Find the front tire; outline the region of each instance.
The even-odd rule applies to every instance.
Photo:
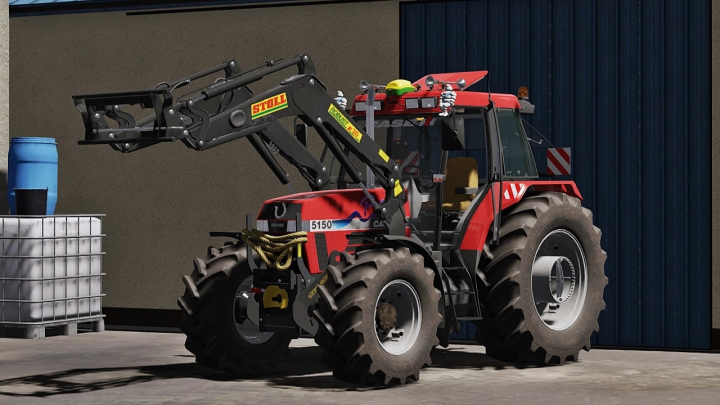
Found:
[[[578,199],[562,193],[545,192],[527,197],[503,213],[498,245],[494,247],[486,246],[491,255],[490,263],[478,271],[481,285],[485,285],[480,298],[484,308],[482,321],[477,322],[476,340],[485,346],[488,355],[498,360],[517,363],[558,364],[577,360],[581,349],[589,351],[591,334],[599,330],[598,319],[600,312],[605,309],[603,294],[607,279],[604,274],[605,253],[600,247],[601,231],[593,225],[592,212],[582,207]]]
[[[216,370],[232,372],[241,372],[249,369],[258,370],[273,368],[280,357],[289,355],[288,348],[291,338],[280,333],[262,332],[247,319],[240,319],[241,323],[237,322],[235,314],[235,300],[238,295],[248,291],[252,284],[252,273],[247,262],[245,245],[237,244],[226,244],[221,249],[209,248],[207,257],[203,259],[197,258],[194,262],[195,268],[190,276],[185,276],[183,280],[186,286],[185,294],[177,300],[182,312],[181,330],[187,335],[185,347],[196,356],[197,363]]]
[[[435,273],[424,265],[424,258],[406,248],[378,248],[363,251],[354,256],[342,253],[339,264],[328,266],[329,280],[318,288],[320,299],[314,315],[319,322],[319,328],[315,338],[316,343],[324,350],[323,360],[332,370],[336,378],[355,384],[404,384],[408,378],[418,380],[421,368],[431,364],[430,353],[438,343],[436,335],[438,326],[442,319],[438,309],[441,293],[433,285]]]

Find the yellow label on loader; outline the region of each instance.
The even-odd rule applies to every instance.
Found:
[[[362,137],[362,133],[336,108],[334,104],[331,104],[327,112],[360,144]]]
[[[251,119],[254,120],[261,117],[286,108],[288,107],[288,101],[287,103],[286,92],[278,95],[268,98],[257,103],[251,104]]]
[[[394,192],[394,196],[397,197],[403,190],[399,180],[397,180],[395,181]]]
[[[308,295],[308,298],[311,299],[315,296],[317,292],[318,286],[323,285],[327,282],[329,275],[327,274],[325,274],[317,285],[312,289]]]
[[[379,156],[386,162],[390,161],[389,160],[389,157],[381,148],[379,151]]]

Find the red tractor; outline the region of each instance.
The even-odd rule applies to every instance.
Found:
[[[183,279],[187,290],[177,301],[183,313],[181,328],[187,335],[186,347],[203,366],[234,372],[274,366],[287,351],[291,339],[310,334],[324,351],[323,359],[337,377],[351,383],[396,384],[419,378],[420,369],[431,364],[431,351],[436,345],[448,346],[450,333],[459,330],[461,320],[477,325],[477,341],[487,347],[487,355],[506,361],[545,364],[577,360],[580,349],[589,350],[603,302],[605,253],[600,246],[600,230],[593,226],[592,213],[581,206],[581,194],[573,181],[541,181],[520,114],[534,111],[526,96],[462,91],[485,76],[487,71],[430,75],[413,84],[399,79],[383,87],[361,82],[362,93],[347,111],[343,97],[333,98],[315,75],[310,57],[304,53],[286,61],[272,61],[243,73],[234,60],[193,75],[138,92],[73,96],[87,129],[81,144],[108,144],[124,154],[162,142],[179,140],[192,149],[205,150],[239,138],[247,138],[276,176],[293,193],[266,201],[254,221],[247,213],[247,228],[241,232],[214,232],[210,235],[234,239],[219,248],[210,247],[206,257],[194,259],[194,272]],[[267,75],[294,66],[299,71],[271,90],[255,95],[246,87]],[[174,100],[172,92],[194,80],[222,71],[226,74],[210,86]],[[277,155],[295,167],[312,191],[295,193]],[[310,127],[326,145],[320,158],[312,155],[305,146]],[[122,106],[138,104],[154,113],[137,122]],[[287,131],[277,119],[297,116],[294,134]]]

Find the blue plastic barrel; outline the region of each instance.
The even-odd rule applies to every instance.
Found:
[[[57,199],[58,169],[58,156],[55,138],[25,137],[16,137],[11,139],[8,158],[8,202],[11,214],[16,216],[15,189],[48,189],[46,215],[54,215]]]

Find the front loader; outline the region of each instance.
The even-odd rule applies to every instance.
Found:
[[[85,124],[85,138],[79,144],[106,144],[125,154],[159,143],[178,141],[200,151],[245,137],[291,194],[266,201],[255,218],[246,214],[246,228],[240,232],[214,232],[210,235],[232,240],[194,260],[194,271],[182,279],[187,289],[178,302],[183,314],[181,328],[187,336],[186,347],[202,365],[235,373],[272,367],[287,353],[290,340],[310,334],[324,351],[323,360],[338,378],[356,384],[403,384],[409,379],[419,380],[420,369],[431,364],[430,352],[437,345],[448,346],[451,332],[459,330],[461,320],[477,324],[477,341],[486,346],[488,355],[507,361],[546,364],[577,360],[580,349],[588,350],[603,302],[605,254],[600,247],[600,231],[593,225],[591,212],[581,206],[581,196],[574,182],[540,180],[520,114],[535,110],[525,97],[464,91],[466,87],[484,78],[487,72],[468,72],[428,76],[414,83],[398,80],[382,86],[361,82],[362,93],[347,111],[341,97],[333,98],[316,76],[310,56],[302,54],[288,60],[271,61],[245,72],[233,61],[141,92],[73,96]],[[256,95],[247,87],[269,74],[295,67],[298,72],[268,91]],[[172,93],[196,79],[224,72],[212,85],[178,98]],[[311,191],[296,193],[277,155],[296,168]],[[311,128],[325,144],[321,157],[313,156],[305,146]],[[139,120],[122,109],[129,104],[152,110],[149,116]],[[295,133],[289,133],[277,120],[296,116]]]

